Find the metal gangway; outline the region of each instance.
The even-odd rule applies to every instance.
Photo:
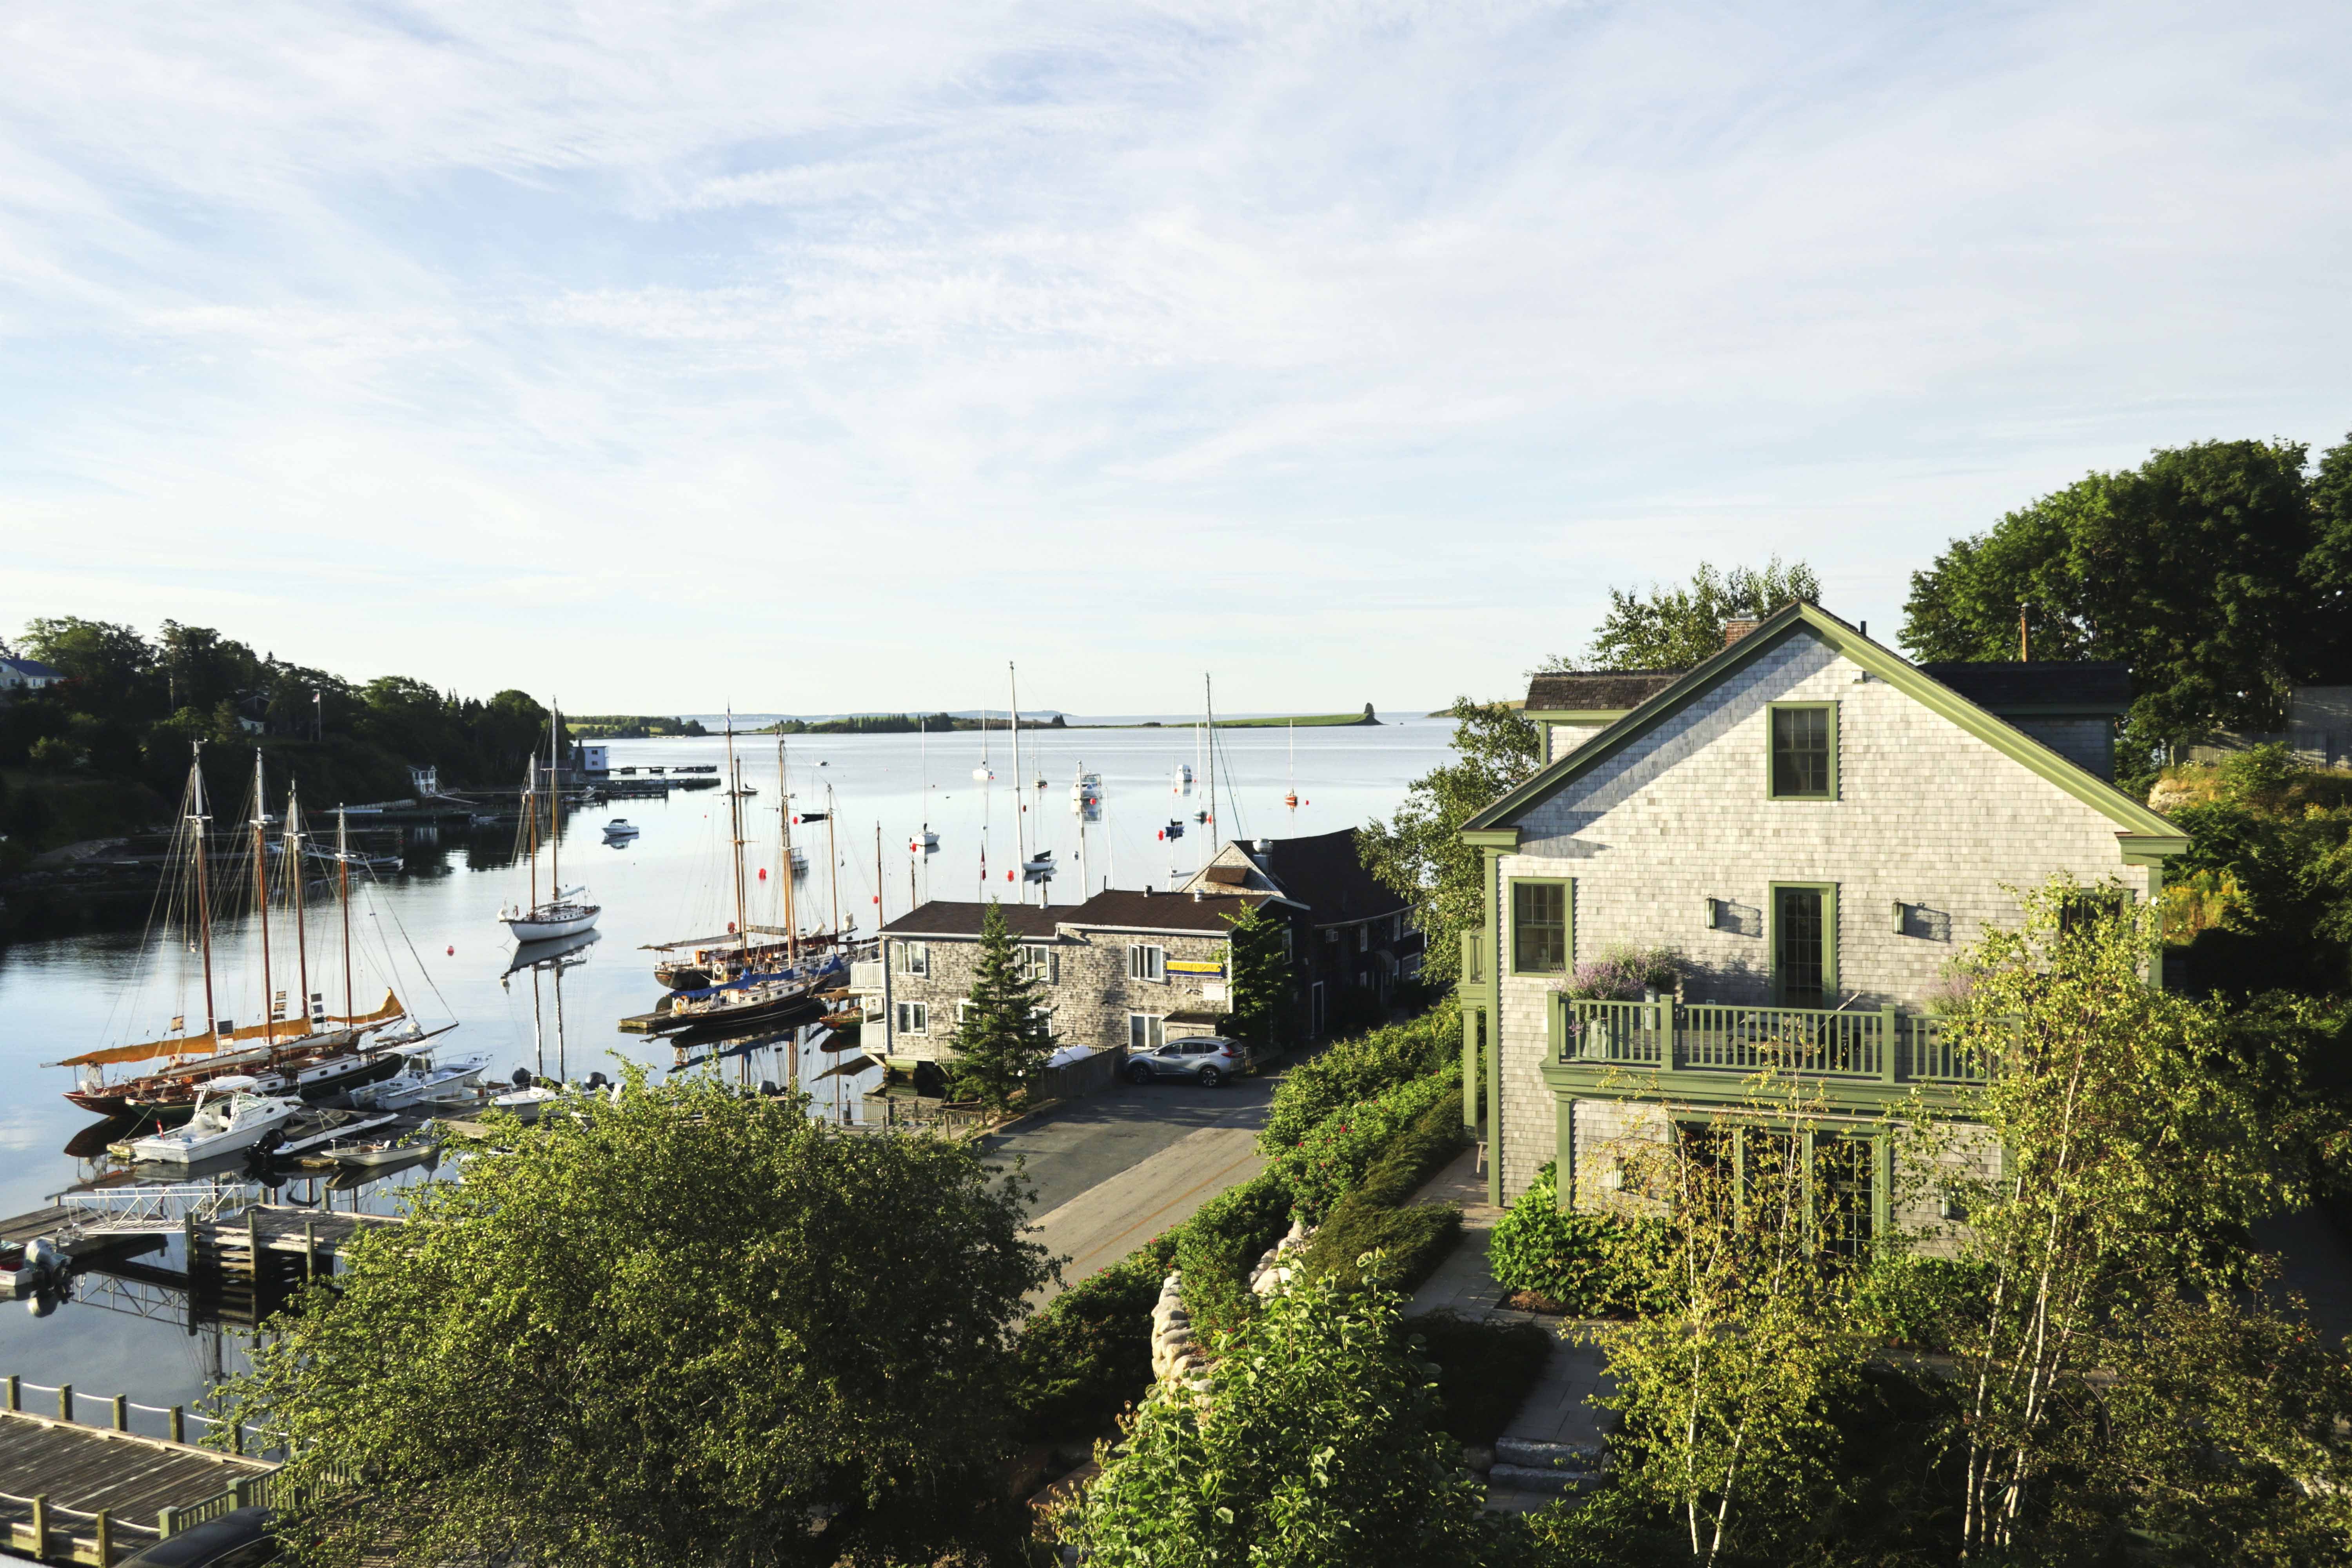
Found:
[[[189,1183],[116,1187],[58,1194],[57,1201],[62,1215],[55,1238],[60,1246],[145,1235],[167,1235],[236,1214],[263,1201],[265,1190],[259,1183],[240,1181],[226,1183]]]

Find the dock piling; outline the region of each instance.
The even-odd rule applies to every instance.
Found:
[[[40,1491],[31,1498],[31,1531],[33,1538],[33,1554],[36,1561],[46,1561],[47,1557],[48,1530],[48,1493]]]
[[[68,1383],[58,1387],[58,1403],[59,1419],[70,1423],[75,1419],[73,1385]]]
[[[94,1514],[95,1554],[97,1563],[103,1568],[110,1568],[112,1561],[111,1522],[109,1511],[101,1509]]]
[[[170,1440],[175,1443],[184,1443],[184,1407],[179,1405],[173,1405],[169,1410],[169,1431]]]
[[[127,1394],[117,1394],[112,1401],[112,1425],[115,1431],[129,1431],[129,1400]]]
[[[16,1412],[22,1410],[21,1398],[21,1377],[17,1374],[8,1374],[6,1381],[6,1409],[11,1412]]]

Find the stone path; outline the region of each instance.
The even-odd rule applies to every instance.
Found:
[[[1423,1186],[1415,1201],[1457,1203],[1464,1212],[1464,1241],[1415,1294],[1407,1310],[1412,1314],[1445,1309],[1479,1321],[1534,1321],[1557,1336],[1564,1325],[1561,1320],[1507,1309],[1488,1262],[1488,1241],[1504,1211],[1487,1205],[1486,1177],[1477,1172],[1475,1150],[1468,1150]],[[1602,1443],[1613,1416],[1589,1403],[1607,1382],[1600,1349],[1557,1339],[1549,1358],[1497,1444],[1498,1450],[1537,1451],[1559,1445],[1591,1450]],[[1521,1511],[1548,1505],[1559,1496],[1557,1490],[1490,1484],[1486,1506],[1498,1510]]]

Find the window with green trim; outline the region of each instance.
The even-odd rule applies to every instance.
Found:
[[[1513,941],[1513,972],[1519,973],[1561,973],[1569,967],[1569,882],[1562,880],[1514,880],[1512,886]]]
[[[1775,799],[1833,799],[1836,794],[1836,705],[1825,704],[1774,704],[1769,710],[1770,735],[1769,795]]]

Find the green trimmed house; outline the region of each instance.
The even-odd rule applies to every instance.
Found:
[[[1793,1063],[1826,1110],[1821,1138],[1850,1121],[1858,1226],[1884,1229],[1894,1188],[1892,1152],[1868,1124],[1892,1100],[1948,1093],[1963,1066],[1943,1044],[1930,1005],[1949,959],[1987,927],[2020,919],[2018,893],[2061,873],[2154,900],[2167,858],[2187,847],[2180,830],[2111,784],[2115,726],[2129,700],[2128,671],[2109,664],[1913,665],[1818,606],[1795,603],[1759,622],[1734,623],[1720,653],[1690,669],[1536,676],[1525,714],[1546,733],[1541,771],[1470,820],[1463,837],[1482,853],[1486,918],[1465,941],[1462,988],[1465,1069],[1499,1062],[1473,1116],[1487,1137],[1492,1200],[1509,1202],[1556,1159],[1563,1205],[1592,1206],[1612,1191],[1624,1141],[1664,1139],[1675,1121],[1745,1102],[1747,1080],[1767,1058]],[[1674,990],[1606,1001],[1576,998],[1580,967],[1623,948],[1669,951],[1682,976]],[[1998,1153],[1961,1141],[1957,1157],[1990,1163]]]

